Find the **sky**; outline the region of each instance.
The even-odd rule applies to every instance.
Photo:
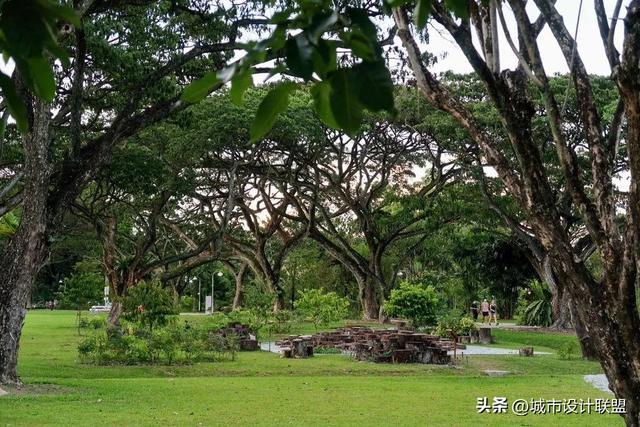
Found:
[[[577,48],[589,73],[610,76],[610,69],[606,59],[602,42],[600,38],[594,7],[594,0],[583,0],[577,40]],[[472,72],[471,67],[451,37],[445,37],[444,32],[436,23],[430,29],[430,43],[428,47],[424,46],[433,54],[447,53],[446,57],[438,62],[432,69],[438,72],[453,70],[457,72]],[[568,72],[567,64],[548,26],[545,27],[538,39],[542,57],[545,68],[548,74]],[[568,29],[574,33],[578,15],[580,0],[557,0],[556,8],[562,16]],[[501,28],[500,31],[501,68],[515,68],[517,61],[505,39]],[[514,20],[509,7],[503,7],[510,34],[514,38],[517,33]],[[617,47],[621,46],[623,33],[623,21],[618,21],[615,40]],[[616,0],[603,0],[609,17],[612,15]],[[529,16],[532,21],[539,15],[532,1],[529,1]],[[624,0],[620,15],[624,16],[628,0]]]

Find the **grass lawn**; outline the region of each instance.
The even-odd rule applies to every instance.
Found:
[[[20,392],[0,398],[0,425],[253,425],[398,425],[461,426],[496,425],[533,426],[544,425],[607,426],[623,425],[621,417],[613,415],[530,415],[523,417],[507,414],[477,414],[475,406],[477,397],[504,396],[513,399],[611,398],[584,382],[581,375],[601,372],[599,364],[578,360],[564,361],[553,355],[524,358],[517,356],[468,356],[455,367],[424,365],[386,365],[355,361],[341,355],[322,355],[304,360],[279,359],[278,355],[264,352],[240,353],[235,361],[196,364],[188,366],[95,366],[79,364],[76,359],[76,344],[79,338],[74,325],[75,313],[61,311],[33,311],[28,314],[22,341],[19,371],[26,385]],[[551,351],[573,337],[569,335],[496,330],[497,345],[505,347],[528,345]],[[507,377],[493,378],[483,375],[483,369],[507,370],[513,373]],[[308,330],[310,325],[299,325],[296,330]]]

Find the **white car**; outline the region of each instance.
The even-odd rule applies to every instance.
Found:
[[[111,306],[97,305],[93,305],[89,310],[90,312],[95,313],[106,313],[110,312],[111,308]]]

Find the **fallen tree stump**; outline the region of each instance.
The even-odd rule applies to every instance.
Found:
[[[519,355],[522,356],[526,357],[530,357],[534,355],[534,348],[532,347],[525,347],[520,349],[519,350]]]
[[[447,352],[453,349],[454,342],[433,335],[405,330],[390,329],[386,330],[376,330],[365,327],[347,327],[328,332],[324,332],[311,336],[291,336],[276,343],[281,349],[282,357],[304,358],[312,356],[314,347],[333,348],[352,355],[356,360],[371,361],[378,363],[412,363],[445,364],[451,363],[451,357]],[[456,349],[463,349],[467,347],[463,344],[458,344]]]
[[[234,322],[215,332],[216,333],[221,335],[226,338],[233,336],[237,338],[240,351],[255,351],[259,350],[259,345],[255,335],[248,326],[236,322]]]
[[[480,327],[478,331],[479,333],[479,342],[482,344],[490,344],[494,341],[493,340],[490,327]]]

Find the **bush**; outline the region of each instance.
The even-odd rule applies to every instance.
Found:
[[[552,307],[550,301],[540,300],[536,300],[529,305],[525,310],[523,319],[525,325],[549,327],[552,323]]]
[[[157,326],[165,326],[169,321],[172,315],[178,315],[178,310],[174,303],[174,299],[172,293],[168,290],[162,288],[160,284],[156,282],[141,282],[130,290],[128,295],[123,299],[124,318],[141,324],[145,326],[150,330]]]
[[[311,289],[309,290],[301,291],[298,299],[295,303],[295,310],[305,317],[312,321],[317,332],[318,326],[327,324],[331,322],[345,319],[348,312],[349,303],[347,299],[339,296],[334,292],[323,293],[320,289]]]
[[[89,320],[84,317],[78,317],[78,328],[83,329],[89,328]]]
[[[392,317],[398,317],[407,319],[411,321],[414,327],[434,325],[436,322],[436,313],[440,305],[440,302],[435,290],[432,286],[425,286],[413,285],[403,282],[398,289],[392,290],[390,297],[384,307],[385,312]]]
[[[477,327],[475,321],[469,317],[465,316],[460,321],[460,334],[463,335],[471,335],[471,333],[477,331]]]
[[[435,334],[441,337],[449,337],[464,335],[470,335],[472,331],[477,330],[476,324],[471,318],[463,316],[455,311],[447,315],[440,317],[435,332]]]
[[[290,333],[292,328],[292,324],[296,317],[295,312],[288,310],[281,310],[272,314],[268,322],[268,329],[270,334],[283,334]]]
[[[192,363],[198,361],[208,361],[228,358],[233,360],[239,348],[239,343],[236,335],[225,337],[217,332],[219,328],[209,329],[205,326],[196,326],[189,323],[160,326],[150,329],[145,324],[122,322],[120,328],[110,330],[102,329],[94,335],[86,338],[78,344],[78,352],[80,360],[85,363],[106,364],[126,364],[130,365],[148,363],[159,364]]]
[[[558,357],[563,360],[571,360],[577,352],[577,345],[574,341],[569,341],[562,344],[558,349]]]
[[[93,329],[100,329],[105,327],[106,325],[106,321],[104,318],[100,317],[94,317],[88,321],[88,328]]]
[[[191,312],[193,311],[194,303],[194,298],[191,296],[185,296],[187,295],[180,297],[180,310],[183,312]]]
[[[517,323],[522,325],[533,326],[539,326],[546,327],[552,325],[552,315],[551,294],[547,285],[536,280],[532,280],[527,289],[522,289],[519,294],[516,312]]]

